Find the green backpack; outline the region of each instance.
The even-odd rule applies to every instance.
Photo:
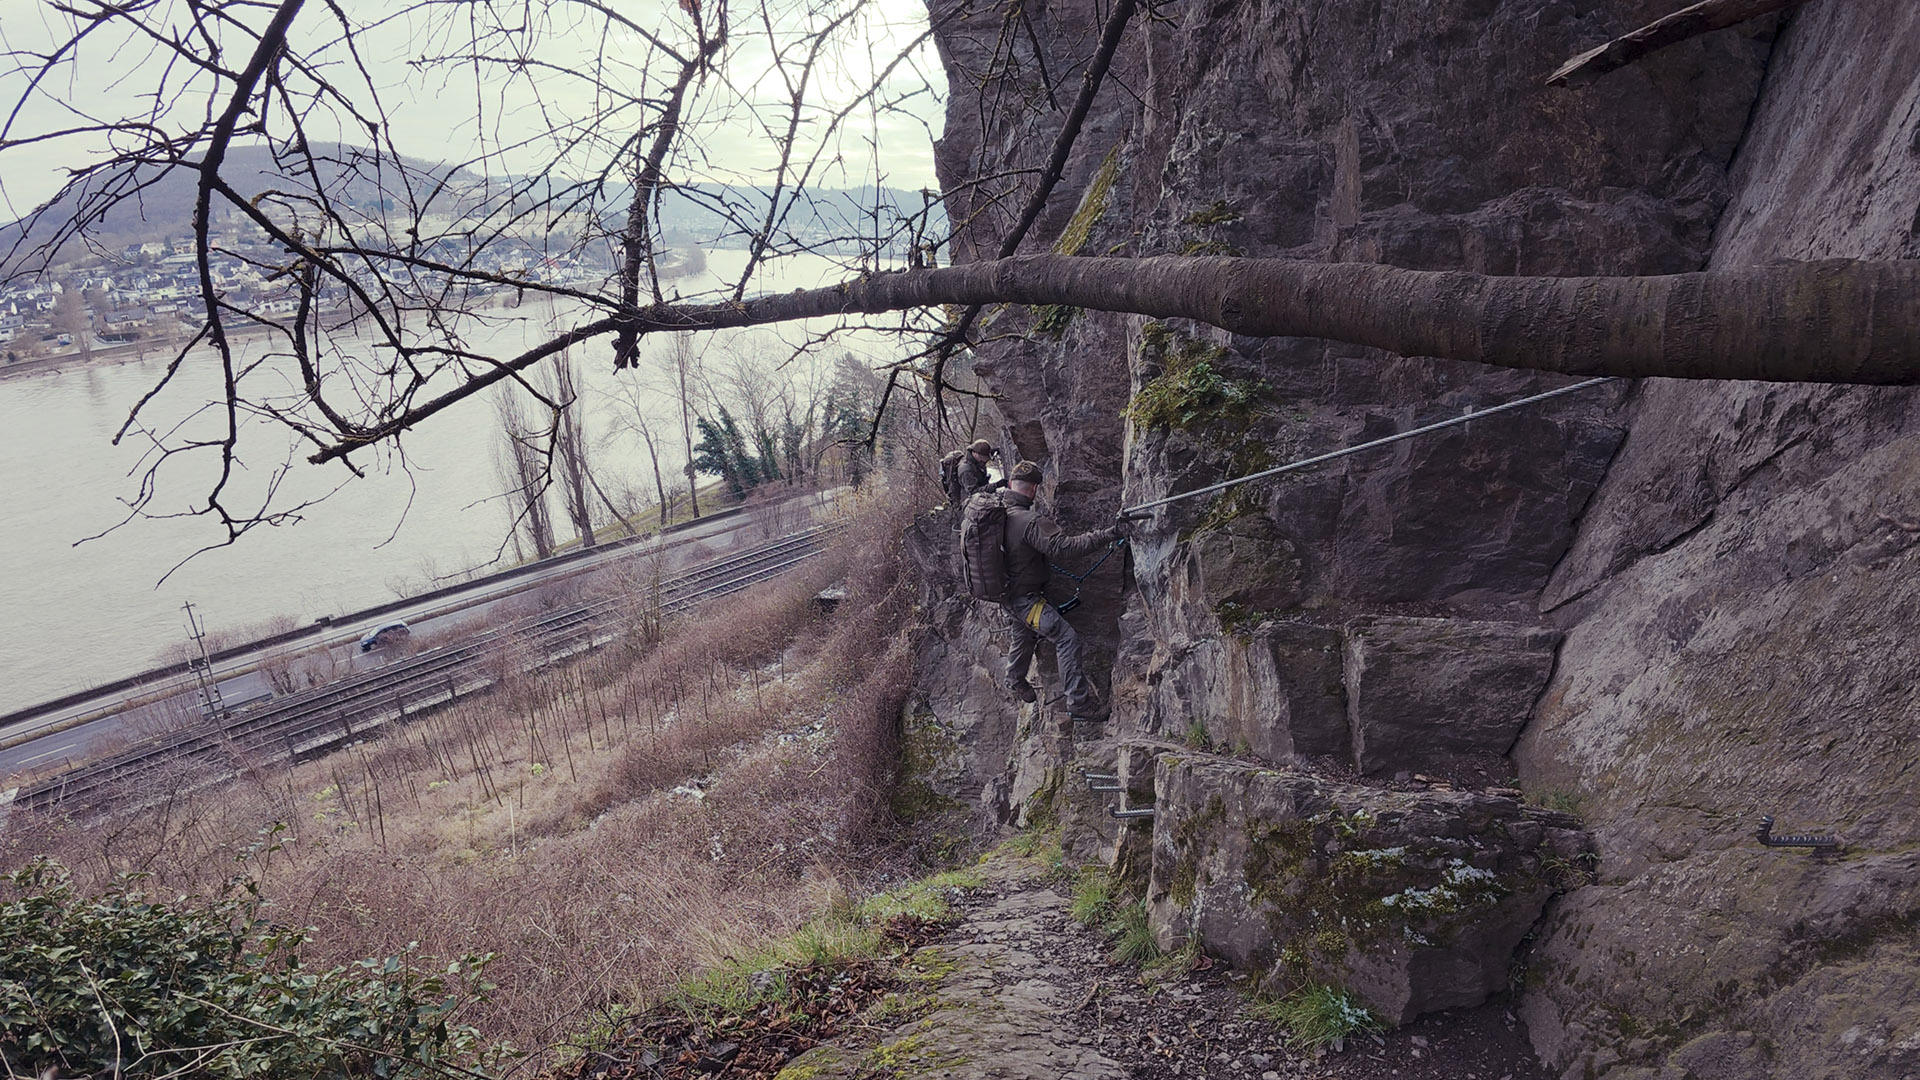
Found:
[[[969,498],[963,508],[960,538],[964,575],[969,595],[977,599],[993,602],[1006,602],[1008,589],[1008,576],[1005,537],[1008,513],[998,491],[980,491]]]

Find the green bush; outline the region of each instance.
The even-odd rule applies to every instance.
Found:
[[[1229,353],[1227,347],[1209,344],[1171,330],[1156,322],[1142,327],[1142,356],[1161,365],[1162,372],[1144,384],[1123,412],[1140,429],[1198,430],[1222,444],[1234,442],[1246,433],[1258,413],[1264,385],[1257,381],[1229,378],[1215,367],[1224,363]]]
[[[157,902],[135,889],[136,879],[125,879],[99,897],[79,897],[64,866],[42,859],[6,878],[13,898],[0,904],[0,1056],[11,1075],[37,1075],[56,1064],[64,1075],[231,1077],[402,1077],[435,1073],[475,1056],[479,1040],[473,1029],[453,1023],[456,1013],[488,989],[478,975],[487,958],[468,956],[433,975],[420,972],[401,955],[315,972],[302,968],[298,954],[308,932],[269,924],[260,917],[261,899],[249,886],[207,904]]]

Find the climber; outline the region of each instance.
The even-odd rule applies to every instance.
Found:
[[[989,481],[987,466],[990,460],[998,454],[997,448],[982,438],[972,443],[958,467],[958,479],[962,493],[961,502],[980,490],[993,491],[1008,485],[1006,477],[996,481]]]
[[[1082,670],[1078,637],[1070,623],[1045,597],[1054,562],[1078,559],[1126,537],[1132,525],[1123,518],[1109,528],[1067,536],[1051,518],[1032,508],[1042,474],[1038,464],[1021,460],[1009,473],[1006,490],[996,495],[1005,512],[1004,541],[1006,585],[1003,604],[1013,633],[1005,678],[1008,690],[1021,700],[1032,704],[1037,696],[1026,676],[1039,638],[1044,637],[1053,644],[1068,711],[1075,720],[1098,721],[1106,719],[1108,705],[1094,701],[1091,687]]]
[[[993,491],[1005,486],[1005,479],[989,482],[986,465],[997,453],[997,448],[982,438],[963,450],[955,450],[944,456],[940,463],[939,478],[941,486],[951,505],[960,506],[975,493],[982,490]]]

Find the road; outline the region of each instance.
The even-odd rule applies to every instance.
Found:
[[[421,647],[454,642],[502,619],[633,586],[636,579],[654,580],[715,556],[795,531],[828,515],[850,489],[840,488],[678,526],[667,534],[491,576],[424,597],[332,619],[327,626],[310,628],[315,640],[245,649],[212,665],[220,700],[231,711],[275,697],[272,677],[278,675],[283,689],[299,690],[318,683],[322,671],[329,682],[384,665]],[[192,675],[176,671],[151,682],[38,711],[26,709],[0,731],[0,792],[12,787],[21,777],[69,767],[86,759],[193,723],[200,715],[198,687]],[[357,641],[368,628],[394,619],[409,623],[414,648],[360,653]]]

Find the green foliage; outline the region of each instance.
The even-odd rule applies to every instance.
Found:
[[[1139,900],[1119,906],[1107,924],[1106,930],[1116,939],[1110,958],[1117,963],[1146,964],[1158,959],[1161,953],[1150,925],[1145,900]]]
[[[1256,609],[1238,601],[1224,600],[1215,605],[1214,613],[1224,633],[1238,637],[1244,637],[1263,622],[1276,616],[1275,612],[1262,609]]]
[[[34,1075],[55,1066],[65,1075],[387,1077],[422,1075],[477,1055],[477,1034],[453,1021],[462,1008],[489,989],[479,978],[488,957],[466,956],[437,974],[422,973],[404,955],[372,959],[318,973],[302,968],[298,952],[308,932],[269,925],[260,916],[261,900],[249,887],[204,905],[155,902],[124,879],[99,897],[79,897],[63,866],[40,859],[8,877],[14,899],[0,905],[0,1054],[11,1075]]]
[[[1198,936],[1190,935],[1180,946],[1149,961],[1143,965],[1143,973],[1149,980],[1168,981],[1181,978],[1193,971],[1203,957]]]
[[[1202,720],[1196,718],[1191,720],[1184,732],[1183,741],[1189,748],[1205,752],[1212,751],[1212,742],[1205,724]]]
[[[1041,863],[1050,868],[1058,868],[1064,865],[1061,830],[1057,823],[1050,821],[1044,824],[1031,825],[1002,844],[1004,850],[1014,855]]]
[[[1057,338],[1061,336],[1080,309],[1069,305],[1051,304],[1036,308],[1036,319],[1032,331],[1037,334],[1047,334]]]
[[[1143,386],[1124,413],[1140,429],[1206,430],[1211,437],[1234,436],[1245,432],[1256,416],[1262,383],[1227,378],[1216,369],[1229,351],[1223,346],[1209,345],[1152,323],[1142,329],[1143,354],[1162,363],[1162,372]]]
[[[837,969],[891,955],[897,948],[886,932],[888,924],[903,917],[940,923],[951,917],[953,902],[964,892],[981,886],[982,878],[972,871],[950,871],[853,903],[836,905],[783,939],[737,956],[677,986],[664,1000],[705,1021],[744,1016],[769,1005],[783,1010],[796,1004],[792,975],[806,969]]]
[[[1559,790],[1541,790],[1527,793],[1525,801],[1531,805],[1550,810],[1577,815],[1581,815],[1583,810],[1583,799],[1576,793]]]
[[[1111,874],[1101,867],[1083,867],[1076,879],[1070,910],[1071,916],[1079,923],[1089,926],[1101,925],[1111,918],[1120,899],[1117,884]]]
[[[1355,1034],[1382,1030],[1382,1025],[1361,1002],[1348,992],[1321,984],[1310,983],[1281,998],[1253,1002],[1248,1010],[1252,1015],[1285,1028],[1289,1044],[1298,1050],[1315,1051],[1330,1046],[1337,1050],[1342,1048],[1345,1039]]]
[[[696,470],[720,477],[734,498],[743,498],[748,490],[764,482],[781,479],[778,456],[775,452],[771,434],[763,430],[756,432],[751,438],[741,430],[727,408],[721,407],[716,418],[696,417],[696,424],[703,438],[693,448],[693,464]]]

